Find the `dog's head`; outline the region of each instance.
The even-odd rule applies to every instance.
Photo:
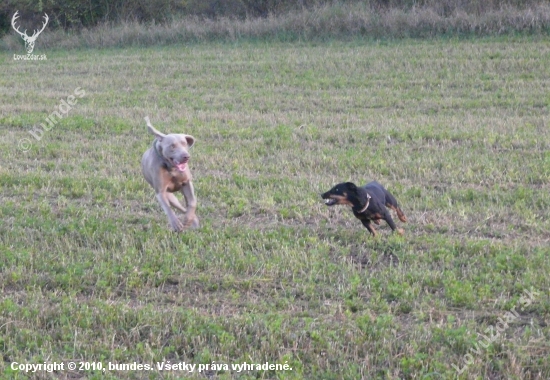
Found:
[[[346,182],[338,184],[328,191],[322,194],[321,197],[325,199],[325,203],[327,206],[340,205],[348,205],[353,206],[351,199],[356,198],[357,192],[357,186],[350,182]]]
[[[158,142],[156,146],[158,153],[163,157],[174,167],[178,170],[183,172],[187,167],[190,156],[188,149],[193,146],[195,142],[195,138],[192,136],[184,134],[164,134],[155,129],[151,124],[148,117],[145,118],[149,132],[155,136]]]

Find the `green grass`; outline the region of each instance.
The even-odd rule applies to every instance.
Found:
[[[471,354],[474,360],[458,377],[462,379],[547,379],[550,375],[550,247],[550,123],[550,44],[546,37],[503,39],[366,42],[196,44],[191,46],[47,52],[47,62],[14,62],[9,54],[0,61],[0,125],[5,133],[0,141],[0,345],[2,378],[28,378],[24,373],[12,371],[9,364],[78,361],[124,363],[226,363],[287,363],[293,371],[218,371],[216,379],[456,379],[455,367],[464,368],[464,355]],[[142,119],[147,114],[160,131],[189,133],[198,139],[190,158],[202,228],[180,234],[170,233],[165,216],[140,172],[141,155],[153,141]],[[376,178],[395,194],[409,220],[404,237],[392,235],[384,222],[373,239],[346,208],[326,208],[318,195],[342,180],[363,184]],[[206,378],[205,372],[151,371],[35,372],[30,378]],[[79,87],[87,92],[60,122],[36,140],[27,132],[37,126]],[[478,337],[514,307],[520,315],[486,348],[480,348]],[[538,292],[529,306],[521,302],[527,289]],[[20,151],[18,142],[26,137],[33,145],[27,152]]]

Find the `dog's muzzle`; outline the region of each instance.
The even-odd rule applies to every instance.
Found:
[[[187,168],[187,164],[189,160],[189,157],[188,156],[182,158],[180,162],[180,160],[172,160],[173,164],[173,166],[177,168],[177,170],[181,171],[182,172]]]
[[[338,200],[334,198],[331,197],[331,194],[327,193],[325,193],[320,196],[324,199],[324,201],[325,205],[330,206],[337,204]]]

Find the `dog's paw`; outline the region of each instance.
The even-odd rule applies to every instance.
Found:
[[[189,227],[191,229],[197,229],[201,226],[200,225],[198,217],[195,217],[193,221],[191,223]]]
[[[184,224],[178,219],[171,221],[171,224],[170,222],[173,231],[176,232],[182,232],[185,228]]]
[[[186,229],[195,229],[199,228],[199,221],[198,217],[194,214],[191,215],[187,214],[185,218],[184,227]]]

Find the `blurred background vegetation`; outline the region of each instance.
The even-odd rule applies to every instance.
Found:
[[[548,0],[400,0],[341,0],[337,1],[317,0],[131,0],[3,0],[0,4],[0,34],[5,34],[9,30],[12,16],[17,9],[25,23],[39,24],[44,12],[50,16],[49,28],[76,29],[88,28],[103,23],[115,23],[133,21],[144,23],[167,23],[178,17],[197,16],[210,19],[225,18],[243,19],[248,18],[263,18],[273,15],[279,15],[290,12],[335,4],[360,3],[369,7],[374,11],[381,12],[391,9],[410,10],[416,8],[429,8],[439,16],[449,16],[458,12],[477,15],[504,8],[524,9],[537,4],[549,4]]]

